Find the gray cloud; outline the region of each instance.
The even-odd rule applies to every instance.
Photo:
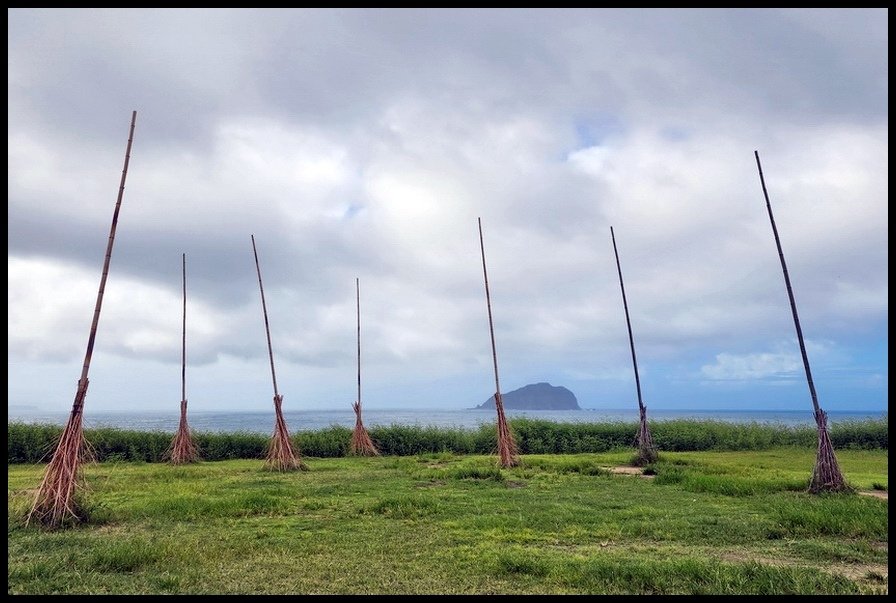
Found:
[[[700,388],[705,375],[747,375],[742,396],[766,397],[759,360],[794,330],[752,154],[759,149],[806,334],[852,351],[838,369],[883,375],[862,399],[875,406],[886,400],[888,98],[887,9],[9,9],[8,208],[10,397],[65,402],[67,374],[77,375],[109,229],[132,109],[138,111],[134,145],[94,363],[157,377],[179,364],[180,258],[187,253],[191,363],[209,392],[208,407],[237,405],[265,380],[267,357],[250,235],[256,236],[278,363],[311,405],[351,399],[354,333],[354,278],[362,280],[365,350],[375,405],[471,405],[488,397],[491,365],[476,220],[482,218],[493,294],[498,348],[508,388],[553,377],[597,405],[628,396],[628,344],[608,227],[615,227],[644,378],[667,380],[668,405],[681,404],[689,383],[706,406],[725,402]],[[170,383],[144,384],[134,400],[142,406],[164,404]],[[51,374],[52,393],[29,380],[42,369]],[[92,385],[91,398],[114,395]]]

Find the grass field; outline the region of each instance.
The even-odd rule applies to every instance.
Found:
[[[633,451],[581,454],[525,455],[523,467],[501,471],[491,456],[440,453],[372,458],[306,458],[309,472],[267,473],[258,459],[208,462],[178,468],[156,463],[105,462],[86,466],[87,504],[93,514],[88,524],[51,532],[22,524],[44,467],[37,464],[8,465],[8,594],[177,593],[191,594],[360,593],[399,594],[499,593],[516,594],[882,594],[888,592],[888,500],[859,494],[811,495],[804,492],[815,460],[815,448],[778,448],[761,451],[664,452],[649,476],[614,474],[610,469],[627,464]],[[888,492],[887,450],[837,450],[837,456],[847,480],[860,491]]]

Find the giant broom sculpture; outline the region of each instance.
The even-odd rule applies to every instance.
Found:
[[[169,462],[174,465],[193,463],[199,460],[198,451],[188,424],[187,415],[187,403],[185,383],[186,363],[186,266],[185,253],[182,257],[183,302],[182,325],[182,399],[180,403],[180,417],[179,426],[168,451]]]
[[[88,343],[80,377],[70,415],[51,460],[46,469],[31,509],[26,518],[26,523],[37,522],[47,527],[56,528],[68,523],[77,523],[86,519],[86,513],[77,491],[82,481],[81,468],[86,445],[83,435],[82,413],[88,385],[88,373],[96,336],[106,281],[108,274],[116,228],[124,191],[137,112],[133,110],[118,195],[113,215]]]
[[[657,452],[653,444],[647,420],[647,409],[643,402],[637,363],[631,325],[625,292],[620,262],[612,226],[610,228],[623,302],[630,344],[639,409],[639,429],[636,437],[637,455],[632,463],[637,466],[643,466],[655,462],[658,457]]]
[[[358,456],[378,456],[379,452],[376,446],[372,440],[362,421],[361,404],[361,355],[360,332],[360,306],[359,279],[356,278],[356,304],[357,326],[357,399],[353,404],[356,420],[350,444],[350,454]]]
[[[494,397],[497,414],[497,439],[499,462],[500,466],[506,468],[518,466],[520,462],[517,446],[505,416],[502,398],[500,390],[494,331],[487,274],[481,218],[478,218],[479,234],[487,304],[489,321],[489,325],[496,389]]]
[[[813,493],[847,491],[852,489],[846,482],[840,470],[827,429],[827,415],[819,404],[811,372],[795,301],[781,244],[774,218],[759,158],[758,151],[754,152],[767,209],[781,264],[794,322],[811,398],[813,404],[818,436],[817,457],[809,485],[809,490]]]
[[[260,290],[273,384],[274,394],[273,398],[275,410],[275,427],[268,448],[265,464],[266,468],[277,471],[287,471],[299,469],[306,470],[307,466],[303,463],[297,449],[293,447],[282,411],[282,403],[283,399],[278,390],[274,365],[269,324],[257,251],[256,249],[254,235],[251,236]]]

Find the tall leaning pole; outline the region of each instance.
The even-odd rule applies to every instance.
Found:
[[[497,415],[497,440],[499,461],[500,467],[507,468],[518,466],[520,462],[517,445],[505,415],[502,397],[500,389],[494,331],[489,288],[484,247],[481,218],[478,218],[480,244],[489,322],[496,391],[494,396]]]
[[[282,410],[283,397],[280,393],[277,384],[268,317],[258,256],[254,236],[251,235],[252,244],[261,298],[264,321],[274,393],[273,399],[275,411],[275,426],[266,454],[265,467],[270,470],[279,471],[308,470],[297,448],[292,444]]]
[[[659,457],[653,442],[647,419],[647,408],[643,401],[631,323],[624,286],[622,272],[613,228],[611,225],[610,229],[620,285],[630,345],[639,409],[639,427],[636,439],[637,455],[634,460],[634,465],[643,466],[655,462]]]
[[[811,372],[794,296],[777,228],[775,222],[759,157],[758,151],[754,151],[762,189],[782,269],[791,309],[814,412],[818,436],[817,457],[809,485],[809,491],[814,493],[848,491],[852,489],[846,482],[840,470],[829,435],[827,425],[827,413],[820,407]]]
[[[84,460],[86,446],[83,434],[82,412],[89,382],[88,376],[111,258],[116,229],[123,197],[132,144],[137,112],[133,110],[130,126],[120,184],[106,249],[104,263],[85,355],[81,373],[69,418],[62,432],[53,456],[46,469],[31,509],[26,518],[26,523],[36,522],[47,527],[59,527],[67,523],[77,523],[87,519],[78,490],[82,481],[81,466]]]
[[[363,423],[361,401],[361,338],[360,315],[360,300],[359,279],[355,278],[356,282],[357,354],[357,399],[352,405],[356,418],[355,424],[350,442],[349,453],[358,456],[378,456],[380,453]]]

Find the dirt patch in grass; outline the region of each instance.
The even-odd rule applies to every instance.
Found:
[[[719,557],[724,561],[741,563],[751,561],[771,566],[780,567],[790,567],[810,565],[820,571],[824,571],[831,574],[838,575],[876,589],[879,588],[888,593],[888,565],[868,563],[833,563],[826,565],[809,564],[803,561],[768,557],[746,552],[730,552],[724,553]]]
[[[651,474],[644,474],[643,469],[639,467],[625,466],[618,466],[616,467],[609,468],[609,471],[614,474],[627,475],[636,475],[641,477],[645,479],[651,479],[656,476]]]
[[[858,493],[861,495],[877,498],[888,501],[888,491],[878,490],[872,490],[868,491],[859,491]]]
[[[888,565],[878,564],[836,564],[827,569],[828,571],[839,574],[855,581],[868,581],[877,576],[881,582],[888,582]]]

